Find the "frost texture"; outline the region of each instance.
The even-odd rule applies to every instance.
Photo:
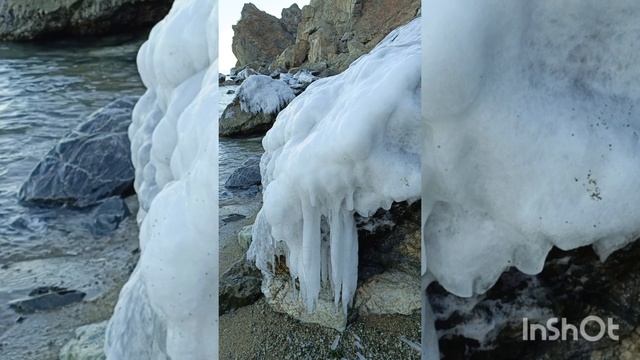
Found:
[[[246,79],[238,89],[236,95],[239,100],[242,111],[254,114],[262,113],[269,114],[273,114],[277,113],[289,103],[295,96],[292,89],[283,81],[273,79],[269,76],[263,75],[252,75]]]
[[[147,42],[143,45],[138,55],[138,67],[147,91],[135,107],[129,132],[136,175],[135,187],[142,207],[137,217],[141,224],[140,239],[141,257],[131,277],[121,292],[114,314],[108,326],[105,350],[109,359],[211,359],[217,357],[217,218],[217,121],[217,46],[217,0],[176,0],[166,18],[154,27]]]
[[[420,19],[415,20],[393,31],[370,53],[360,58],[341,74],[314,82],[279,114],[273,127],[262,140],[265,152],[261,161],[261,169],[264,188],[264,204],[256,219],[249,256],[268,277],[276,255],[285,255],[292,278],[299,280],[302,298],[309,310],[313,310],[323,282],[332,286],[336,303],[342,302],[345,311],[353,296],[357,285],[358,242],[354,214],[370,216],[379,208],[389,209],[393,201],[416,200],[420,194],[420,149],[421,145],[420,94]],[[330,230],[321,232],[321,226]]]
[[[460,296],[469,296],[487,291],[507,267],[514,266],[528,274],[540,273],[548,252],[554,245],[565,250],[592,244],[603,260],[612,252],[637,238],[640,233],[640,146],[638,132],[640,128],[640,41],[640,4],[636,1],[490,1],[462,2],[439,0],[426,0],[424,37],[423,106],[428,126],[423,203],[428,217],[424,226],[426,263],[427,271],[448,290]]]

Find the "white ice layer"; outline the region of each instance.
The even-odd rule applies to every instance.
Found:
[[[529,274],[541,272],[547,252],[555,245],[564,250],[592,244],[602,258],[640,236],[640,85],[640,2],[623,0],[612,2],[572,0],[461,1],[426,0],[423,42],[423,106],[427,124],[423,202],[428,214],[424,227],[426,270],[448,290],[462,297],[483,292],[493,285],[502,271],[512,265]]]
[[[262,75],[252,75],[247,78],[238,89],[236,95],[239,100],[242,111],[254,114],[260,113],[271,114],[277,113],[289,103],[295,96],[293,91],[284,81],[272,79],[270,76]]]
[[[249,257],[255,259],[259,268],[269,276],[275,255],[285,254],[292,278],[300,281],[300,293],[309,310],[313,309],[323,282],[333,288],[336,303],[342,302],[345,311],[353,296],[357,282],[358,244],[354,213],[369,217],[379,208],[389,209],[393,201],[416,200],[420,194],[420,147],[421,142],[420,93],[420,19],[415,20],[393,31],[368,54],[360,58],[341,74],[314,82],[279,114],[273,127],[263,139],[265,153],[260,164],[264,188],[264,204],[256,220]],[[321,225],[329,229],[328,234],[321,231]]]
[[[218,257],[217,240],[217,121],[218,104],[217,33],[217,0],[176,0],[166,18],[156,25],[138,55],[138,67],[147,91],[135,107],[129,132],[136,175],[135,185],[141,205],[138,218],[141,223],[140,239],[141,257],[131,277],[123,289],[108,328],[105,349],[108,359],[212,359],[217,357],[217,261]]]

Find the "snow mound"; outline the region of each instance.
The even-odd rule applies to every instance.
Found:
[[[261,113],[270,114],[276,114],[288,104],[295,96],[293,90],[284,82],[279,80],[275,80],[268,76],[264,75],[252,75],[246,79],[238,89],[236,95],[240,103],[241,110],[253,114]]]
[[[427,0],[424,26],[423,107],[427,124],[423,203],[425,207],[424,244],[427,271],[448,290],[460,296],[469,296],[489,289],[507,267],[514,266],[528,274],[540,273],[548,252],[554,246],[564,250],[592,244],[602,259],[640,236],[640,153],[640,109],[637,105],[640,100],[640,21],[640,3],[633,1],[602,2],[592,1],[559,2],[555,0],[463,3],[440,0]]]
[[[344,73],[314,82],[279,114],[274,125],[262,141],[266,152],[260,162],[264,189],[263,206],[257,217],[253,232],[253,240],[248,255],[265,274],[268,282],[276,255],[285,255],[291,277],[300,281],[300,294],[308,309],[313,310],[322,285],[332,286],[336,304],[341,302],[345,312],[352,299],[357,286],[358,242],[354,215],[370,216],[380,208],[389,209],[393,202],[416,200],[420,195],[420,150],[422,142],[420,108],[420,18],[392,32],[368,54],[357,60]]]
[[[217,0],[176,0],[166,18],[156,25],[138,55],[138,67],[147,91],[135,107],[129,133],[136,176],[135,186],[142,206],[137,218],[141,224],[140,239],[141,257],[131,277],[122,290],[113,316],[108,326],[105,348],[108,359],[204,359],[217,357],[217,271],[218,249],[217,234],[218,206],[216,193],[218,176],[217,161],[218,66],[217,61]]]

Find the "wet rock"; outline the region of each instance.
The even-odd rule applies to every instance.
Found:
[[[262,281],[262,276],[259,270],[251,263],[241,259],[222,275],[219,286],[220,314],[223,314],[240,307],[250,305],[259,299],[262,295],[260,290]]]
[[[93,221],[90,225],[90,229],[93,234],[97,236],[101,236],[106,235],[117,229],[119,223],[131,214],[123,198],[115,196],[102,201],[93,211],[92,216]]]
[[[18,196],[22,201],[46,205],[67,205],[75,207],[84,207],[92,205],[103,199],[116,195],[127,195],[133,193],[134,170],[131,162],[130,145],[127,130],[131,120],[131,112],[136,101],[136,97],[125,97],[109,104],[90,115],[88,119],[65,136],[37,165],[20,189]]]
[[[80,291],[52,286],[53,287],[40,287],[35,289],[29,293],[29,297],[21,299],[14,300],[9,303],[10,308],[19,313],[24,314],[33,313],[39,311],[46,311],[56,309],[73,303],[82,301],[86,294]]]
[[[129,33],[139,30],[149,28],[165,16],[170,8],[172,1],[168,0],[45,0],[34,1],[13,0],[0,1],[0,40],[26,40],[74,35],[100,35],[116,33]]]
[[[218,78],[219,84],[223,84],[226,80],[226,75],[225,75],[221,73],[219,73]]]
[[[260,158],[250,158],[243,163],[241,167],[235,170],[230,176],[225,183],[225,187],[231,189],[247,189],[261,184],[260,163]]]
[[[252,241],[252,235],[253,225],[249,225],[244,227],[239,231],[238,236],[238,242],[241,248],[247,251]]]
[[[226,94],[231,95],[229,94],[234,94],[235,92],[235,90],[230,89],[226,91]]]
[[[357,289],[355,306],[361,315],[374,314],[398,314],[409,315],[415,311],[419,311],[422,306],[420,286],[420,277],[400,271],[395,270],[392,270],[376,275],[369,279]]]
[[[91,324],[80,327],[75,330],[75,337],[62,347],[59,356],[60,360],[103,360],[107,358],[104,352],[105,330],[106,332],[107,321]]]

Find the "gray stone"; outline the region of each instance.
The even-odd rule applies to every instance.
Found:
[[[103,360],[107,358],[104,352],[105,331],[106,333],[107,320],[99,323],[91,324],[80,327],[75,330],[75,337],[62,347],[59,354],[60,360]]]
[[[219,285],[219,310],[221,315],[239,307],[250,305],[259,299],[262,295],[260,290],[262,281],[262,277],[260,271],[251,263],[245,260],[240,260],[222,275]]]
[[[260,164],[260,158],[250,158],[243,163],[241,167],[235,170],[230,176],[225,183],[225,187],[231,189],[245,189],[262,184],[261,183]]]
[[[28,0],[2,0],[0,4],[0,40],[26,40],[74,35],[100,35],[116,33],[130,33],[134,31],[149,28],[165,16],[172,4],[172,0]]]
[[[43,287],[37,288],[29,293],[29,297],[21,299],[14,300],[9,303],[9,307],[18,313],[25,314],[33,313],[39,311],[47,311],[59,308],[73,303],[82,301],[86,294],[82,292],[53,286],[54,287]]]
[[[93,222],[90,225],[91,232],[95,235],[100,236],[108,234],[117,229],[119,223],[131,214],[124,200],[118,196],[114,196],[107,199],[102,202],[93,210],[92,215]]]
[[[131,119],[131,112],[136,101],[136,97],[125,97],[109,104],[89,116],[88,120],[81,124],[64,137],[38,164],[20,189],[18,196],[22,201],[47,205],[67,205],[75,207],[84,207],[92,205],[105,198],[117,195],[127,195],[133,193],[134,170],[130,157],[130,144],[127,132]]]
[[[422,305],[420,286],[420,277],[413,274],[408,274],[404,272],[395,270],[390,270],[372,277],[359,287],[356,294],[356,301],[355,306],[361,315],[376,314],[396,314],[409,315],[421,309]]]
[[[292,317],[306,323],[314,323],[340,331],[344,331],[347,324],[347,315],[340,306],[335,305],[332,294],[328,288],[324,287],[322,288],[318,299],[314,311],[308,312],[304,303],[300,301],[299,291],[292,287],[290,280],[284,276],[275,276],[263,281],[262,290],[268,303],[275,311],[287,314]]]

